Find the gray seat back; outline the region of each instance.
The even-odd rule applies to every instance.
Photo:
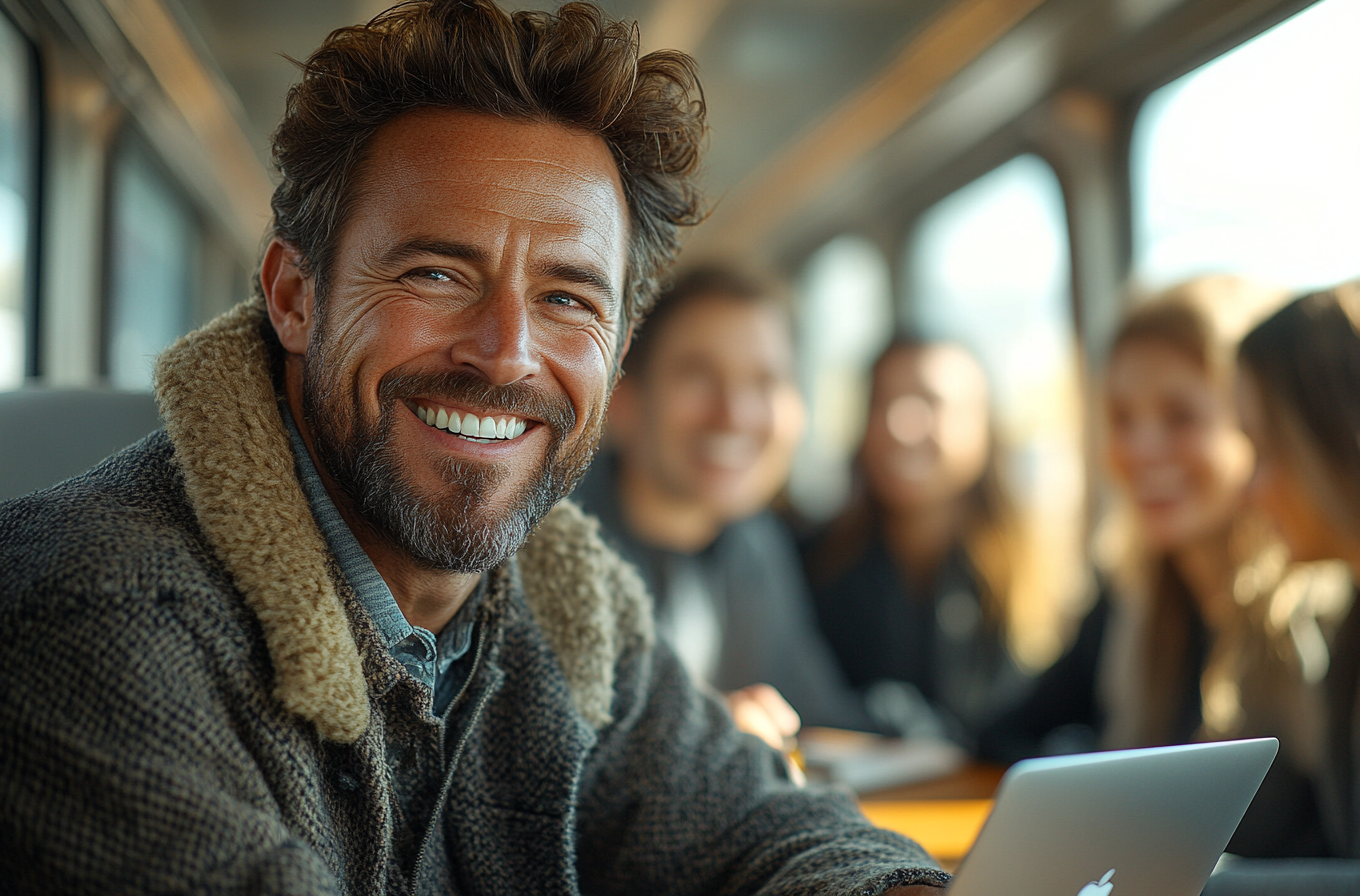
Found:
[[[135,442],[161,426],[154,399],[149,393],[116,391],[109,389],[62,389],[30,388],[0,393],[0,501],[50,486],[89,469],[107,456]]]

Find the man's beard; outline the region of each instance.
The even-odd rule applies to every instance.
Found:
[[[365,419],[357,390],[344,387],[324,348],[326,326],[321,325],[305,359],[303,381],[303,411],[321,463],[374,534],[400,549],[425,568],[453,572],[482,572],[500,565],[522,545],[537,524],[559,500],[571,492],[588,467],[603,428],[603,404],[591,412],[574,444],[565,443],[577,420],[569,400],[522,384],[496,386],[471,373],[383,375],[379,383],[380,416],[377,422]],[[437,473],[443,486],[436,492],[423,491],[416,485],[393,435],[396,413],[409,413],[401,399],[419,395],[473,410],[492,409],[498,414],[540,420],[553,434],[542,464],[516,493],[491,506],[492,497],[512,473],[508,466],[443,458]]]

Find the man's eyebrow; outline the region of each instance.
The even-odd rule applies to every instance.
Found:
[[[617,293],[607,274],[592,266],[564,262],[545,265],[540,272],[542,276],[588,286],[603,294],[604,298],[612,305],[617,307],[618,303]]]
[[[385,251],[378,260],[382,266],[395,266],[419,257],[438,256],[454,259],[462,259],[474,262],[485,262],[488,256],[484,250],[470,245],[426,238],[414,238],[399,243]]]

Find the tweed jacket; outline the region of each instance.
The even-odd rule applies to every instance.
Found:
[[[264,309],[248,302],[172,347],[157,365],[157,396],[167,428],[53,489],[0,505],[0,889],[7,893],[675,893],[878,893],[894,885],[948,881],[916,844],[868,825],[846,797],[790,786],[778,755],[734,730],[719,703],[694,688],[670,651],[653,643],[648,599],[635,573],[603,545],[593,520],[565,501],[549,515],[522,550],[493,574],[494,586],[479,610],[475,666],[444,727],[432,716],[412,725],[422,688],[391,656],[329,554],[298,483],[277,407]],[[439,777],[427,829],[411,826],[394,797],[394,778],[414,768]]]

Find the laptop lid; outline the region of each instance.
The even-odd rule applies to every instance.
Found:
[[[1002,780],[993,811],[947,892],[954,896],[1198,896],[1275,757],[1279,742],[1273,738],[1063,756],[1023,761],[1013,766]]]

